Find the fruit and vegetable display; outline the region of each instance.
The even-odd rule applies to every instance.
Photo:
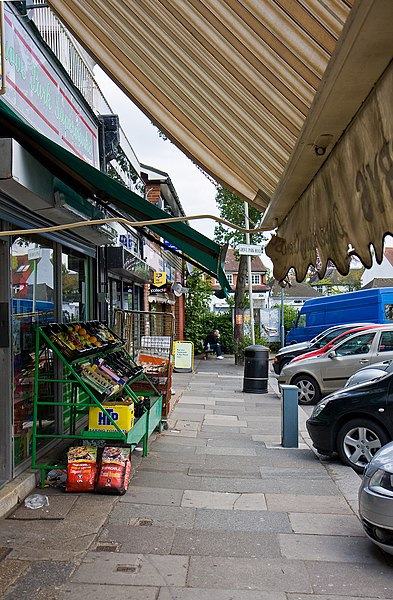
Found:
[[[64,356],[69,360],[73,360],[95,352],[100,349],[107,349],[122,344],[122,340],[114,335],[105,324],[99,321],[89,321],[85,323],[70,323],[66,324],[52,323],[43,328],[44,332],[49,338],[59,349]]]

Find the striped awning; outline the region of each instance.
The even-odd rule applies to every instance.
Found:
[[[261,209],[266,207],[283,173],[343,27],[350,12],[354,0],[218,0],[85,0],[50,0],[49,4],[97,62],[122,89],[167,136],[196,163],[223,185]]]

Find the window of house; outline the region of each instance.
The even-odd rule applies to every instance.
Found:
[[[233,274],[226,274],[227,279],[230,285],[234,284],[233,283]]]
[[[253,285],[259,285],[260,283],[260,275],[258,274],[251,274],[251,280]]]

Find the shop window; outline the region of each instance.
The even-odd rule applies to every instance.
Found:
[[[86,258],[77,252],[64,247],[62,255],[62,316],[63,322],[78,321],[84,321],[88,319],[86,302],[87,294],[87,269]]]
[[[17,237],[13,239],[11,264],[12,298],[11,308],[12,314],[13,387],[14,425],[13,433],[14,461],[15,467],[30,456],[33,421],[33,393],[35,358],[35,342],[36,328],[54,320],[54,279],[53,248],[50,242],[37,236],[31,237]],[[39,432],[52,433],[54,428],[54,417],[53,408],[40,406],[37,420]],[[53,369],[53,359],[47,356],[40,359],[40,371],[49,374]],[[40,389],[40,399],[53,396],[53,384],[42,383]]]

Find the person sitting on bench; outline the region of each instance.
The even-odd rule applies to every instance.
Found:
[[[216,359],[222,360],[223,358],[219,341],[220,335],[218,330],[214,330],[213,333],[208,333],[204,341],[204,348],[205,352],[212,350],[216,352]],[[204,358],[207,359],[207,353]]]

